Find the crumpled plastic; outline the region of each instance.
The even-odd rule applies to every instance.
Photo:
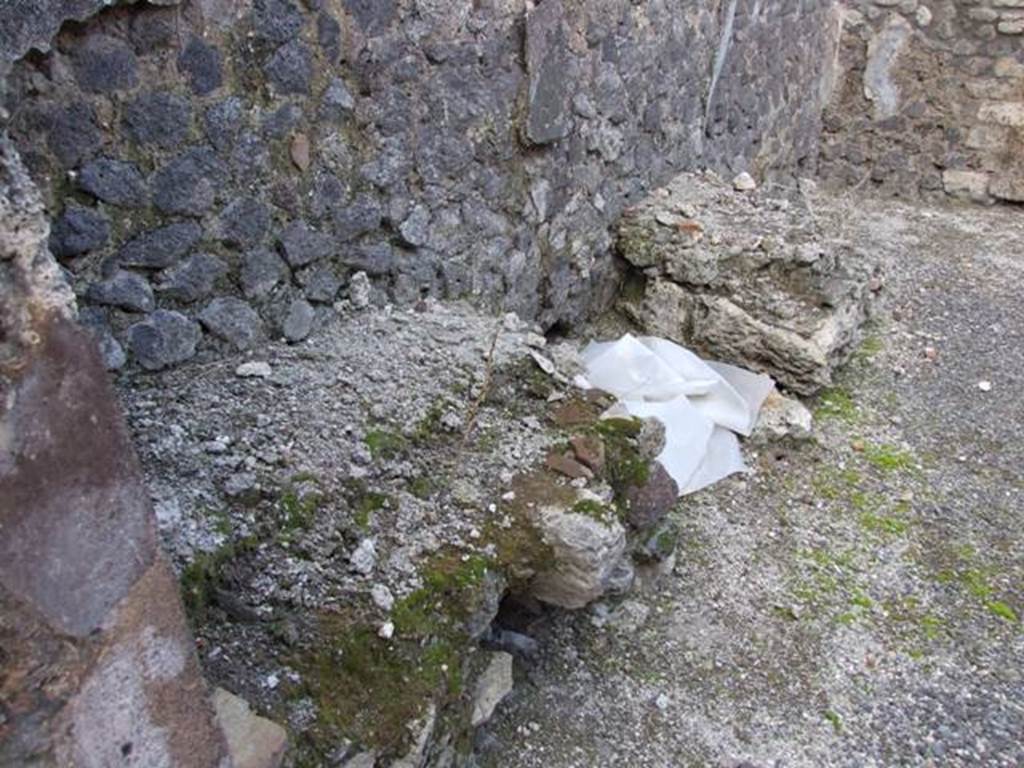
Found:
[[[637,337],[627,334],[618,340],[610,342],[590,342],[582,354],[586,374],[577,381],[582,387],[601,389],[616,397],[618,402],[603,416],[629,415],[642,418],[657,417],[665,426],[665,447],[657,458],[677,484],[681,495],[690,494],[734,473],[746,471],[737,435],[749,436],[755,424],[762,404],[775,385],[770,377],[727,364],[703,360],[692,352],[673,342],[655,337]]]

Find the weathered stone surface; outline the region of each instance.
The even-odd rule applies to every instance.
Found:
[[[270,227],[270,210],[259,201],[250,197],[244,197],[235,200],[222,211],[219,222],[219,236],[222,241],[229,245],[245,248],[250,248],[261,242]]]
[[[67,736],[58,741],[55,751],[62,765],[120,765],[127,755],[142,765],[169,765],[198,768],[216,765],[227,756],[225,740],[201,676],[179,596],[177,580],[162,556],[139,578],[105,621],[101,652],[59,719],[65,723]]]
[[[154,269],[162,269],[172,266],[182,258],[202,236],[202,230],[198,223],[187,221],[174,223],[137,235],[123,246],[117,256],[117,260],[120,265]]]
[[[95,111],[90,104],[75,100],[70,103],[53,106],[49,112],[46,131],[46,144],[62,167],[71,168],[90,156],[100,147],[102,139],[96,119]]]
[[[79,321],[83,327],[90,331],[97,343],[106,370],[117,370],[123,367],[127,361],[127,357],[122,346],[113,335],[108,324],[105,311],[98,307],[85,307],[79,311]]]
[[[553,550],[552,562],[548,568],[534,577],[530,587],[531,593],[541,601],[565,608],[573,609],[580,608],[602,595],[625,549],[626,543],[625,531],[619,522],[610,516],[607,520],[554,504],[538,505],[532,520],[543,540]],[[582,500],[598,503],[585,492]]]
[[[221,688],[216,688],[213,694],[213,703],[219,724],[224,732],[234,768],[276,768],[281,764],[287,744],[287,733],[281,726],[252,712],[246,701]]]
[[[344,81],[339,78],[333,78],[323,93],[320,104],[320,115],[322,119],[338,121],[352,112],[355,106],[355,101]]]
[[[796,399],[784,397],[776,391],[772,391],[765,400],[760,410],[756,424],[747,442],[753,444],[771,444],[786,440],[803,441],[812,438],[813,418],[810,410]]]
[[[72,54],[72,65],[77,82],[83,90],[98,93],[110,93],[127,90],[135,87],[138,83],[138,66],[135,54],[131,48],[118,39],[100,34],[89,35],[85,43]]]
[[[989,174],[979,171],[948,169],[943,171],[942,178],[943,188],[950,196],[975,202],[983,203],[991,200],[989,193]]]
[[[248,303],[234,297],[221,297],[212,300],[198,316],[201,323],[214,335],[228,342],[239,350],[245,350],[254,346],[264,335],[262,322],[258,314]]]
[[[294,221],[280,234],[280,242],[285,258],[291,266],[296,267],[303,266],[326,256],[332,252],[333,248],[330,240],[326,235],[311,228],[304,221]]]
[[[282,332],[286,339],[291,342],[303,341],[311,332],[315,314],[314,308],[306,300],[298,299],[290,303],[286,316],[282,323]]]
[[[576,435],[569,439],[576,460],[595,473],[599,473],[603,470],[605,463],[605,446],[600,437],[593,435]]]
[[[132,163],[109,158],[101,158],[91,162],[82,168],[77,177],[78,186],[84,191],[101,201],[127,208],[138,208],[147,205],[148,197],[146,183],[138,168]]]
[[[184,362],[194,356],[197,345],[201,337],[201,331],[198,325],[179,312],[162,310],[155,310],[146,320],[130,326],[127,333],[129,347],[135,360],[146,370],[157,370]]]
[[[227,265],[219,258],[209,254],[199,253],[190,257],[177,266],[167,271],[163,276],[163,281],[159,287],[161,294],[175,300],[188,303],[204,298],[210,295],[218,279],[225,275],[228,270]]]
[[[153,201],[157,208],[166,213],[200,216],[208,212],[215,202],[220,187],[228,176],[227,168],[211,149],[200,147],[183,152],[153,175]]]
[[[1024,203],[1024,169],[1018,169],[1016,173],[997,173],[991,179],[989,185],[989,193],[997,199],[1013,203]]]
[[[772,201],[755,193],[737,193],[712,175],[683,175],[675,179],[664,193],[651,196],[626,213],[619,229],[618,249],[631,264],[644,271],[646,284],[641,301],[626,300],[625,307],[647,331],[703,351],[710,357],[765,372],[796,392],[808,394],[830,383],[833,369],[852,353],[872,308],[879,266],[832,231],[826,231],[806,209],[801,198]]]
[[[190,128],[192,115],[190,102],[184,98],[169,92],[157,92],[142,94],[127,106],[123,120],[125,133],[135,142],[142,145],[152,145],[164,148],[173,148],[179,146],[187,138]]]
[[[298,40],[293,40],[281,46],[270,58],[264,66],[264,74],[279,94],[309,94],[313,74],[312,52]]]
[[[529,13],[526,22],[526,55],[529,78],[528,113],[526,136],[534,144],[545,144],[567,137],[572,127],[570,104],[574,89],[565,13],[561,0],[548,0]]]
[[[278,254],[267,248],[260,248],[248,252],[243,256],[241,274],[241,281],[243,292],[246,298],[252,299],[266,295],[288,275],[288,267]]]
[[[85,331],[63,320],[52,319],[40,327],[42,342],[33,349],[21,377],[8,389],[3,420],[5,434],[13,436],[0,456],[0,513],[4,533],[0,540],[0,584],[30,602],[56,629],[81,638],[99,626],[118,600],[152,562],[156,551],[147,499],[123,423],[106,379],[105,371]],[[52,467],[62,467],[60,483],[52,482]],[[53,563],[55,567],[43,568],[40,563]]]
[[[11,62],[20,58],[32,48],[47,50],[53,37],[64,22],[70,20],[84,21],[105,6],[104,0],[15,0],[0,5],[0,61]]]
[[[99,304],[114,306],[133,312],[151,312],[155,307],[153,291],[148,281],[141,276],[135,273],[119,270],[110,277],[89,287],[87,294],[89,299]]]
[[[54,222],[49,243],[51,251],[58,258],[73,258],[102,248],[108,243],[110,236],[110,220],[97,210],[83,206],[70,201],[58,219]]]
[[[240,98],[231,96],[209,107],[204,114],[203,123],[205,133],[208,139],[218,150],[223,151],[230,149],[243,123],[243,103]]]
[[[478,679],[475,688],[471,718],[471,725],[477,727],[490,720],[497,706],[513,690],[513,658],[511,654],[501,651],[489,653],[490,658],[484,670]]]
[[[647,479],[643,484],[629,487],[625,492],[627,520],[636,528],[648,528],[659,523],[677,502],[679,495],[679,487],[660,462],[653,462],[650,466]]]
[[[303,293],[309,301],[320,303],[332,303],[341,287],[342,281],[333,268],[329,266],[315,266],[300,272],[297,276],[299,282],[303,287]]]
[[[218,49],[197,36],[191,36],[188,42],[182,50],[177,61],[178,69],[187,76],[191,89],[196,95],[203,96],[212,92],[221,86],[223,78],[223,71],[222,55]]]
[[[305,24],[305,18],[293,0],[253,0],[252,20],[254,32],[262,42],[281,44],[298,37]]]
[[[337,20],[328,11],[322,11],[317,17],[316,23],[318,43],[329,63],[335,64],[341,56],[341,27]]]

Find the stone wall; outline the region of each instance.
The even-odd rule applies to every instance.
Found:
[[[47,227],[41,201],[8,139],[0,135],[0,571],[0,765],[111,765],[118,764],[208,766],[227,763],[228,751],[196,659],[173,572],[158,551],[151,508],[138,465],[100,358],[84,331],[73,320],[73,301],[46,246]]]
[[[455,0],[263,0],[164,0],[109,8],[84,21],[64,23],[47,52],[32,51],[14,66],[8,91],[13,134],[53,214],[52,246],[85,306],[81,317],[100,337],[109,368],[133,361],[154,369],[227,350],[251,348],[270,336],[300,340],[347,295],[349,280],[360,271],[371,277],[375,301],[412,302],[425,295],[468,298],[553,325],[604,305],[616,280],[608,229],[625,207],[682,170],[703,167],[777,175],[814,170],[822,105],[829,91],[838,27],[833,0],[722,0],[718,2],[597,0],[490,0],[472,3]],[[55,18],[14,39],[38,43]],[[83,19],[95,3],[82,5],[63,16]]]
[[[948,194],[981,202],[999,200],[1024,203],[1024,1],[1016,0],[848,0],[840,55],[844,75],[825,117],[821,169],[824,178],[839,186],[866,185],[893,195]]]

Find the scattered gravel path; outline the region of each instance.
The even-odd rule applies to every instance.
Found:
[[[770,449],[752,457],[756,472],[686,499],[677,513],[684,532],[677,568],[658,591],[541,622],[544,644],[534,667],[519,667],[517,689],[479,740],[484,766],[545,766],[1016,766],[1024,764],[1024,475],[1024,304],[1019,296],[1024,280],[1024,220],[1017,209],[907,207],[890,201],[816,200],[819,215],[842,217],[851,236],[890,259],[889,302],[867,342],[833,388],[816,402],[818,443]]]

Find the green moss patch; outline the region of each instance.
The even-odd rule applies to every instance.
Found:
[[[425,644],[382,640],[371,627],[353,626],[344,617],[328,614],[320,617],[315,647],[292,661],[304,682],[290,694],[294,697],[309,697],[316,704],[317,718],[315,725],[307,731],[302,749],[324,759],[346,738],[391,758],[402,754],[408,749],[412,736],[407,726],[423,715],[432,702],[442,706],[458,698],[462,690],[461,668],[458,647],[445,640],[434,640]]]
[[[463,554],[455,550],[447,550],[429,560],[420,570],[423,586],[395,603],[392,613],[396,631],[401,638],[441,637],[454,639],[461,634],[462,622],[479,604],[481,588],[492,563],[488,558],[478,554]]]
[[[364,438],[365,443],[374,459],[390,459],[401,455],[408,449],[408,442],[404,436],[397,432],[381,428],[377,428],[367,432]]]
[[[860,417],[860,412],[849,391],[840,387],[833,387],[822,392],[819,397],[818,405],[815,411],[815,419],[831,419],[854,424]]]
[[[206,619],[208,609],[215,600],[215,592],[221,586],[227,565],[245,553],[255,549],[258,543],[257,537],[248,537],[235,542],[228,543],[214,551],[199,553],[181,574],[180,584],[186,612],[193,625],[200,624]]]

